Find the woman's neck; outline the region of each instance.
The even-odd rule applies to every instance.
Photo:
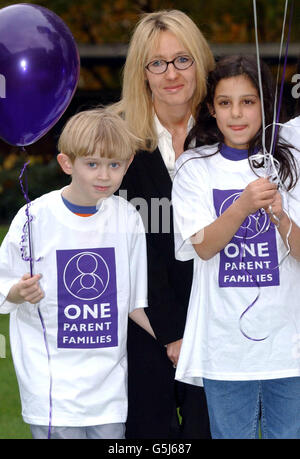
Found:
[[[184,129],[186,134],[187,125],[191,115],[191,108],[186,106],[178,106],[172,107],[168,106],[166,107],[154,104],[154,109],[157,116],[161,124],[172,134]]]
[[[167,111],[160,107],[154,107],[157,116],[160,122],[170,133],[172,137],[172,142],[173,148],[175,152],[175,160],[183,153],[184,149],[184,144],[187,134],[188,122],[190,118],[191,114],[191,110],[186,107],[171,107],[169,106]]]

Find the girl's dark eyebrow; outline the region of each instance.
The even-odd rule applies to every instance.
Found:
[[[259,98],[259,96],[255,94],[244,94],[239,97],[252,97]],[[233,96],[229,95],[223,95],[221,94],[216,97],[217,99],[222,97],[225,98],[230,98]]]

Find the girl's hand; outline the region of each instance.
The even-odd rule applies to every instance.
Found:
[[[255,213],[259,209],[263,208],[265,209],[272,204],[275,198],[277,191],[277,185],[271,182],[266,178],[260,178],[248,184],[248,185],[244,190],[240,197],[236,202],[236,203],[245,214],[247,216]]]
[[[39,274],[32,276],[28,273],[20,279],[18,283],[12,286],[7,297],[7,300],[13,303],[20,304],[24,302],[28,302],[32,304],[36,304],[44,297],[44,293],[40,287],[39,282],[41,275]]]
[[[277,226],[278,226],[279,222],[285,214],[285,213],[282,206],[282,201],[281,194],[277,191],[274,199],[271,204],[264,208],[266,212],[267,212],[269,216],[271,221]]]

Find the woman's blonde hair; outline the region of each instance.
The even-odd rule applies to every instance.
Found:
[[[125,121],[116,114],[104,108],[95,108],[77,113],[68,120],[59,138],[58,147],[59,152],[66,154],[73,162],[77,156],[87,156],[97,154],[102,157],[123,160],[129,159],[136,151],[140,145],[137,138],[128,130]]]
[[[196,89],[193,100],[192,113],[195,117],[196,108],[206,95],[206,79],[208,72],[214,68],[214,58],[207,42],[203,35],[194,22],[184,13],[178,10],[164,10],[157,12],[145,14],[137,24],[130,42],[126,61],[123,72],[123,84],[121,101],[111,107],[124,116],[131,131],[143,140],[143,148],[152,151],[157,147],[157,136],[153,121],[153,110],[152,95],[145,76],[145,67],[149,52],[158,41],[161,32],[168,31],[174,34],[194,59],[196,68]]]

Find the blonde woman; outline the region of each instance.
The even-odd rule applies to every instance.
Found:
[[[149,307],[147,313],[158,341],[152,340],[132,323],[129,324],[128,351],[129,355],[129,407],[126,438],[210,438],[204,389],[174,381],[174,375],[182,340],[192,279],[192,264],[175,261],[174,253],[174,237],[172,223],[171,193],[174,163],[183,152],[183,147],[188,131],[192,127],[196,108],[206,95],[206,75],[214,66],[214,59],[205,38],[192,20],[185,14],[177,10],[153,12],[144,15],[136,27],[131,40],[124,70],[122,100],[111,108],[125,118],[131,131],[142,140],[142,146],[129,169],[121,187],[120,194],[138,206],[146,227],[148,262],[148,293]],[[178,424],[177,407],[182,417],[182,425]]]

